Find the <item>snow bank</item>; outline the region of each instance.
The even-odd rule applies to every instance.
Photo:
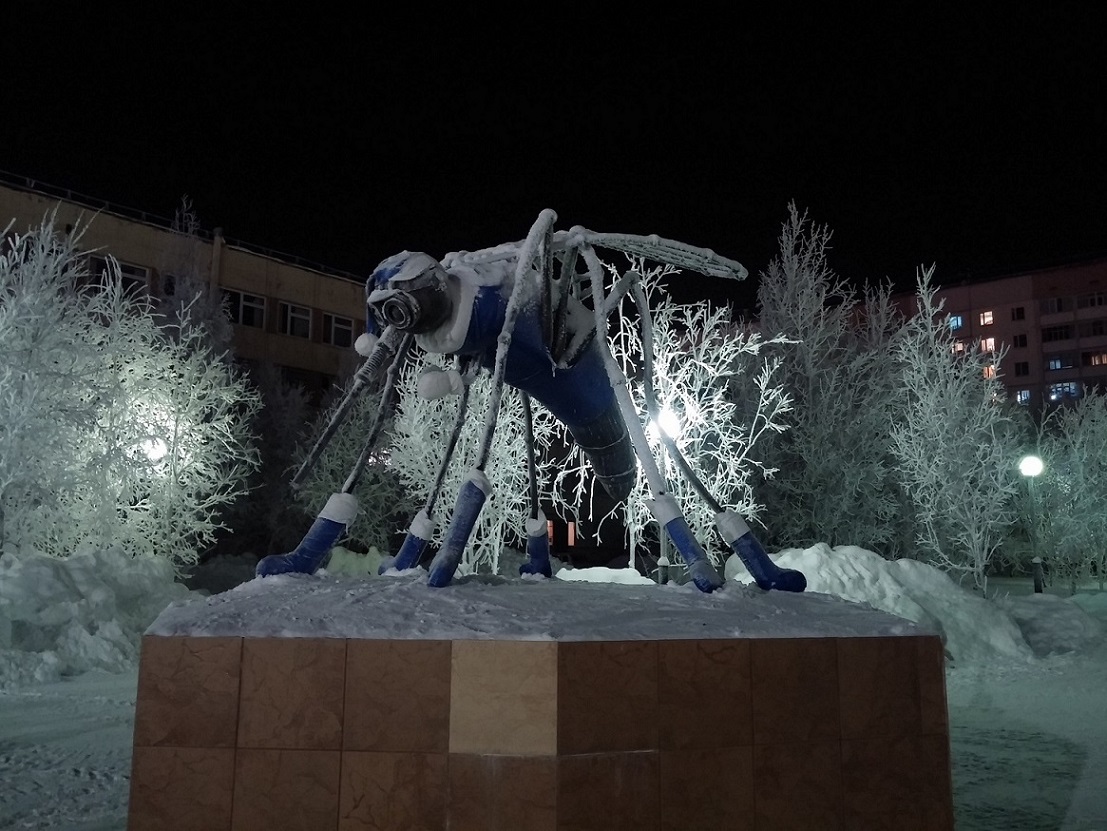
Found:
[[[1022,661],[1032,658],[1032,653],[1017,624],[1002,608],[959,586],[944,573],[922,562],[911,560],[888,561],[873,552],[854,546],[831,547],[823,542],[806,549],[784,549],[771,557],[780,567],[801,570],[808,578],[808,592],[824,593],[862,603],[912,621],[941,634],[947,654],[954,664],[983,663],[1000,658]],[[750,584],[752,579],[736,556],[727,559],[725,571],[727,578]]]
[[[174,581],[173,568],[167,559],[149,556],[133,558],[118,549],[83,551],[63,560],[38,554],[6,552],[0,559],[0,688],[50,681],[96,669],[111,672],[122,672],[135,667],[142,632],[166,605],[189,594],[187,589]]]

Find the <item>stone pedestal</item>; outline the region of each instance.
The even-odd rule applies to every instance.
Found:
[[[756,829],[953,829],[943,645],[935,634],[910,633],[880,636],[646,638],[621,640],[365,638],[147,634],[143,642],[138,689],[129,831],[287,829],[505,831]]]

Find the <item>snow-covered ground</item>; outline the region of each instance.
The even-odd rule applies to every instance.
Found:
[[[997,596],[986,602],[933,570],[914,562],[889,563],[862,548],[821,546],[779,553],[778,564],[802,568],[829,617],[847,612],[841,599],[859,602],[943,632],[950,657],[948,683],[958,831],[983,829],[1088,831],[1107,828],[1107,595],[1088,585],[1073,597],[1032,593],[1028,580],[993,581]],[[126,827],[138,637],[158,618],[160,627],[172,626],[173,612],[199,602],[218,610],[219,597],[174,583],[164,564],[156,560],[131,560],[115,552],[88,552],[63,561],[7,554],[0,559],[0,829],[50,829],[54,831],[115,831]],[[196,576],[193,585],[225,590],[246,579],[235,591],[250,593],[264,612],[266,591],[288,594],[298,581],[352,581],[391,579],[408,590],[419,581],[373,577],[375,562],[340,552],[317,578],[272,578],[271,589],[250,580],[252,561],[227,561]],[[519,580],[472,580],[473,588],[503,605],[512,594],[525,594],[531,614],[553,620],[566,603],[595,603],[597,582],[645,582],[632,572],[591,569],[561,573],[589,585],[589,591],[519,591]],[[710,601],[760,603],[786,622],[790,600],[733,585],[730,597]],[[679,601],[689,587],[667,586],[666,602]],[[744,583],[742,569],[728,566],[728,576]],[[263,613],[249,625],[273,626]],[[319,626],[325,629],[329,613],[319,609]],[[454,616],[463,618],[467,610],[459,605]],[[820,620],[805,622],[817,631]]]

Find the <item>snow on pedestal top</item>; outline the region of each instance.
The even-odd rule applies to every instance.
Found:
[[[576,641],[703,638],[854,637],[932,634],[907,619],[826,594],[766,592],[733,580],[714,593],[704,594],[690,585],[658,585],[644,578],[614,583],[608,569],[563,570],[553,579],[471,575],[458,578],[445,588],[429,588],[423,569],[377,577],[319,573],[315,575],[281,575],[254,579],[226,592],[201,599],[171,603],[146,631],[146,635],[173,636],[303,637],[390,639],[490,639]],[[591,578],[587,572],[609,572]]]

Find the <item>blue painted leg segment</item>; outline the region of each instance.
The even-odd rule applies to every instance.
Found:
[[[488,479],[478,470],[474,470],[459,492],[454,512],[444,543],[432,561],[429,570],[427,584],[432,587],[444,587],[452,581],[477,519],[491,489]]]
[[[534,574],[552,578],[547,520],[543,512],[539,509],[536,517],[528,518],[526,525],[527,542],[526,547],[527,561],[519,566],[519,575]]]
[[[271,555],[262,559],[256,566],[255,576],[262,577],[286,573],[313,574],[318,568],[356,514],[357,506],[355,498],[349,494],[334,494],[297,547],[291,552],[280,555]]]
[[[706,553],[691,531],[684,516],[677,516],[666,523],[664,527],[671,540],[684,559],[689,576],[699,590],[709,593],[722,586],[725,582],[712,565]]]
[[[381,563],[381,573],[393,568],[399,571],[407,570],[416,566],[422,557],[429,542],[416,536],[409,531],[395,558],[389,563]]]
[[[400,550],[395,557],[382,562],[378,571],[379,575],[390,569],[402,571],[414,568],[420,561],[426,548],[434,534],[435,522],[429,518],[424,510],[419,512],[411,523]]]
[[[768,556],[754,534],[742,519],[732,512],[727,511],[716,516],[716,523],[718,528],[761,589],[800,592],[806,590],[807,582],[803,573],[793,569],[781,569]]]

